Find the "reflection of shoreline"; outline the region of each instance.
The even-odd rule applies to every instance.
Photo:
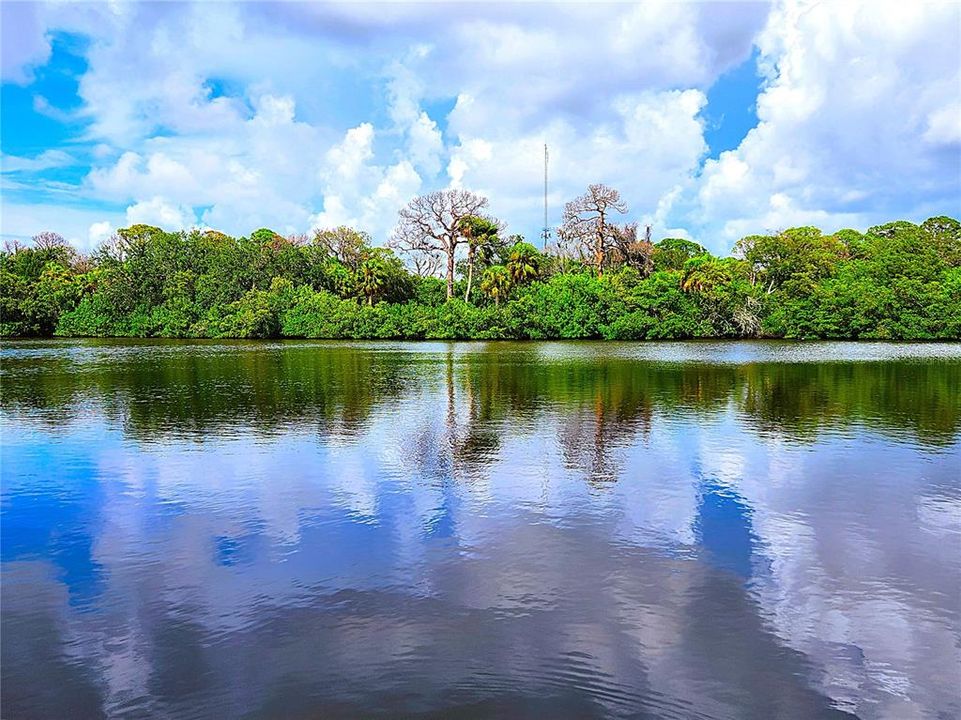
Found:
[[[773,689],[752,699],[766,709],[787,696],[797,717],[828,716],[829,696],[865,718],[952,713],[951,692],[961,661],[954,646],[958,558],[949,552],[959,536],[949,516],[960,507],[961,445],[956,441],[931,454],[852,425],[842,434],[813,430],[803,446],[776,427],[759,433],[736,399],[752,383],[771,381],[763,365],[752,376],[697,374],[671,379],[656,368],[638,378],[609,365],[582,373],[480,363],[457,361],[407,372],[398,392],[342,413],[336,383],[325,386],[323,419],[306,411],[295,424],[262,426],[263,408],[237,419],[223,438],[201,423],[144,441],[135,408],[125,409],[123,426],[96,408],[71,427],[3,444],[4,538],[33,504],[74,508],[51,524],[51,533],[17,556],[4,555],[4,573],[39,565],[29,587],[4,583],[4,603],[24,625],[46,622],[117,710],[146,692],[173,704],[178,683],[168,677],[182,647],[196,655],[195,691],[238,708],[265,707],[285,689],[347,703],[363,701],[371,678],[419,686],[433,699],[473,681],[494,696],[519,676],[521,689],[533,695],[560,677],[569,679],[571,703],[596,701],[613,712],[629,703],[736,716],[756,691],[751,676],[768,677]],[[277,377],[267,410],[280,413],[288,386],[306,379],[295,373]],[[705,539],[705,494],[731,494],[714,512],[715,540]],[[43,497],[15,491],[29,473],[47,478]],[[325,682],[289,679],[283,670],[309,667]],[[158,383],[128,383],[116,407]],[[83,567],[99,575],[77,598]],[[242,661],[252,648],[262,648],[266,659]],[[70,475],[70,467],[91,467],[90,475]],[[721,553],[715,565],[700,553]]]
[[[210,352],[210,346],[177,345],[160,356],[118,351],[113,343],[106,358],[98,356],[99,348],[75,344],[20,358],[20,353],[3,348],[3,414],[54,427],[68,417],[82,415],[95,400],[108,418],[123,425],[130,438],[143,442],[228,435],[243,430],[273,436],[287,432],[292,423],[314,425],[320,433],[349,438],[366,430],[373,414],[389,411],[399,398],[416,396],[434,387],[437,363],[450,359],[450,383],[453,391],[471,393],[483,422],[507,421],[531,427],[546,408],[576,417],[581,408],[593,405],[598,421],[611,426],[604,435],[617,438],[621,428],[627,433],[653,411],[715,416],[733,403],[747,428],[763,435],[778,434],[800,442],[810,442],[826,431],[853,431],[865,428],[901,439],[908,430],[918,444],[935,449],[951,446],[961,432],[961,404],[950,400],[961,396],[961,357],[815,363],[809,346],[779,342],[782,361],[760,362],[749,353],[740,352],[741,362],[698,364],[643,359],[644,353],[655,355],[658,348],[643,345],[553,344],[495,344],[447,344],[436,344],[437,353],[389,343],[373,351],[363,345],[239,344],[237,352]],[[671,348],[694,346],[709,354],[710,342],[659,346],[662,354],[672,358]],[[897,357],[896,349],[928,346],[885,346]],[[558,355],[568,349],[572,357]]]

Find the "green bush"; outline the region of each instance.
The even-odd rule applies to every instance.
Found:
[[[167,337],[455,339],[546,339],[603,338],[628,340],[766,336],[791,338],[926,339],[961,337],[961,222],[940,215],[917,225],[902,221],[824,236],[817,228],[795,228],[770,236],[749,236],[736,243],[737,257],[717,258],[689,240],[667,239],[652,246],[652,267],[612,266],[600,276],[571,257],[543,254],[517,236],[508,244],[476,247],[470,300],[465,302],[466,276],[455,282],[456,296],[448,301],[443,279],[412,276],[390,249],[370,247],[368,236],[347,228],[321,232],[310,242],[261,229],[242,239],[213,232],[170,233],[141,224],[118,231],[118,238],[88,258],[48,236],[35,247],[11,247],[0,253],[0,334],[7,336],[116,336]]]
[[[83,298],[75,308],[61,315],[54,333],[59,336],[97,337],[126,336],[130,334],[127,318],[120,318],[116,317],[109,299],[104,294],[96,292]]]

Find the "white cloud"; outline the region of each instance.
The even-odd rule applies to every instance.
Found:
[[[124,216],[122,211],[114,213],[98,208],[79,208],[72,205],[65,205],[53,203],[25,203],[13,201],[4,196],[3,203],[3,210],[0,214],[0,234],[5,239],[26,241],[41,231],[48,230],[57,232],[76,247],[86,252],[97,246],[91,236],[92,226],[108,220],[115,226],[123,226]]]
[[[411,162],[405,159],[389,165],[377,164],[373,150],[375,134],[372,125],[364,123],[347,131],[342,141],[329,150],[320,173],[324,198],[322,210],[308,218],[311,228],[334,227],[340,225],[353,225],[370,233],[376,242],[385,239],[396,220],[398,210],[421,190],[421,178]]]
[[[86,189],[92,195],[117,201],[151,200],[157,194],[180,206],[204,207],[203,218],[205,223],[232,233],[245,234],[259,227],[270,226],[282,232],[303,231],[318,187],[315,166],[323,145],[320,131],[295,119],[296,106],[292,98],[265,93],[254,98],[255,114],[248,119],[236,118],[216,137],[204,135],[151,138],[144,143],[142,152],[126,151],[111,164],[94,169],[87,178]]]
[[[4,173],[13,172],[37,172],[49,169],[76,165],[77,161],[68,153],[58,149],[48,149],[33,157],[24,157],[8,155],[0,155],[0,167]]]
[[[126,225],[143,224],[154,225],[167,230],[177,230],[188,229],[197,224],[196,217],[191,208],[183,205],[176,205],[161,196],[155,196],[149,200],[137,202],[126,209]]]
[[[345,180],[352,181],[357,179],[366,166],[367,161],[373,157],[372,145],[373,137],[373,126],[369,123],[363,123],[358,126],[348,130],[342,143],[331,148],[327,154],[326,178],[331,179]]]
[[[953,53],[932,50],[958,46],[961,9],[957,4],[928,4],[916,8],[900,3],[815,3],[790,1],[776,7],[758,40],[762,66],[770,79],[756,102],[760,122],[737,148],[706,163],[698,190],[696,220],[716,249],[725,248],[743,234],[812,223],[830,230],[845,226],[861,227],[902,217],[921,219],[929,213],[956,212],[961,198],[961,110],[961,67]]]
[[[957,99],[950,99],[945,105],[932,111],[927,118],[927,127],[922,137],[926,141],[934,145],[961,145],[961,102]]]
[[[931,49],[958,47],[959,5],[945,4],[905,10],[902,5],[785,3],[770,9],[763,4],[661,3],[585,5],[314,4],[49,4],[4,11],[24,14],[22,43],[4,50],[4,76],[29,80],[30,68],[46,60],[51,32],[63,30],[88,36],[86,71],[79,77],[80,110],[63,111],[54,96],[34,94],[45,115],[89,123],[70,146],[48,148],[33,158],[4,157],[4,168],[53,170],[71,158],[91,158],[92,168],[70,202],[148,208],[160,197],[179,223],[199,221],[238,235],[262,226],[298,233],[313,224],[355,223],[383,241],[410,195],[452,184],[489,194],[492,210],[516,231],[537,235],[542,221],[542,144],[551,145],[551,221],[558,222],[562,204],[594,181],[618,186],[639,221],[653,223],[655,235],[688,235],[722,251],[741,234],[806,222],[862,226],[883,220],[953,211],[961,195],[961,77],[953,54]],[[756,105],[761,122],[736,149],[708,162],[701,120],[707,90],[720,73],[747,58],[756,40],[767,84]],[[89,225],[109,218],[102,211],[73,229],[86,243]],[[6,180],[22,206],[32,187]],[[47,184],[34,190],[68,194],[71,186]],[[108,220],[123,223],[122,211]]]
[[[765,11],[763,7],[735,10],[740,20],[712,49],[698,39],[706,9],[700,6],[612,6],[599,15],[593,8],[564,5],[553,8],[546,24],[543,9],[529,6],[289,6],[144,4],[91,6],[45,5],[41,25],[91,36],[78,91],[84,105],[77,117],[89,119],[84,138],[97,148],[93,167],[81,192],[91,199],[137,205],[161,197],[178,207],[197,208],[203,221],[231,232],[245,232],[260,225],[301,230],[310,220],[346,218],[365,224],[375,236],[384,237],[410,193],[448,184],[444,170],[460,147],[524,142],[559,116],[575,137],[591,136],[592,123],[624,123],[611,98],[656,86],[706,82],[748,52],[750,39]],[[475,95],[486,112],[457,118],[458,128],[446,138],[430,104],[463,94]],[[343,142],[345,131],[366,126],[373,137],[364,157],[354,156]],[[374,106],[367,109],[357,87],[373,88]],[[347,125],[342,119],[355,104],[362,114]],[[378,122],[381,107],[388,124]],[[348,153],[338,161],[330,152]]]
[[[662,219],[679,186],[690,182],[706,149],[702,125],[698,115],[706,100],[698,89],[624,95],[613,100],[613,121],[584,128],[566,120],[555,121],[519,137],[498,130],[491,110],[489,127],[496,128],[480,137],[465,133],[459,135],[459,144],[454,147],[448,169],[452,184],[472,188],[491,197],[493,211],[521,231],[535,234],[543,223],[543,143],[549,144],[549,219],[552,225],[559,224],[563,203],[584,191],[590,182],[603,182],[618,188],[633,212],[631,216],[650,223],[660,210]],[[452,114],[452,125],[463,112],[474,118],[484,113],[472,98],[461,96]]]
[[[99,221],[90,225],[88,232],[88,246],[92,248],[97,246],[101,243],[109,238],[114,233],[114,229],[110,221]]]
[[[0,80],[24,85],[33,79],[33,67],[43,64],[50,57],[51,47],[43,22],[36,6],[30,3],[6,2],[0,5],[0,33],[2,33],[0,71]]]
[[[435,121],[430,118],[426,112],[421,111],[416,120],[411,123],[408,129],[408,153],[413,164],[423,169],[428,176],[435,176],[441,168],[441,157],[444,152],[444,145],[442,135]]]
[[[33,96],[32,106],[34,111],[39,114],[61,123],[69,123],[75,121],[75,114],[57,107],[50,102],[44,95],[37,94]]]

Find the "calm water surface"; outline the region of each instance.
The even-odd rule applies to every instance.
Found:
[[[2,349],[2,708],[4,718],[186,717],[325,717],[958,718],[961,705],[961,345],[729,343],[649,344],[392,344],[48,341],[6,343]]]

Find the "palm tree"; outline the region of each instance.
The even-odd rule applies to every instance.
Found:
[[[384,248],[374,248],[361,263],[358,272],[357,288],[367,300],[368,306],[372,306],[376,297],[380,295],[391,279],[391,268],[384,256]]]
[[[707,254],[703,254],[690,259],[685,262],[681,282],[681,289],[687,292],[704,292],[731,281],[732,277],[729,267],[722,261]]]
[[[508,295],[511,285],[511,277],[507,268],[502,265],[497,265],[487,268],[481,281],[481,290],[489,297],[495,301],[495,306],[499,306],[499,302]]]
[[[536,278],[539,273],[540,255],[536,248],[527,242],[518,242],[511,249],[507,265],[507,269],[513,283],[519,285]]]
[[[487,218],[473,215],[469,215],[461,219],[459,226],[460,231],[467,240],[468,248],[468,280],[464,300],[468,302],[472,286],[474,265],[479,251],[482,256],[487,256],[497,241],[498,228],[496,224]]]

